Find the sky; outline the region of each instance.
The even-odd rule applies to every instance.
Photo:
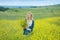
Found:
[[[60,4],[60,0],[0,0],[0,6],[46,6],[53,5]]]

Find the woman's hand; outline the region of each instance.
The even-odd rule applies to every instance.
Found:
[[[23,27],[23,29],[27,29],[29,27]]]

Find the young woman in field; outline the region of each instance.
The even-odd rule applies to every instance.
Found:
[[[34,26],[34,22],[33,17],[31,12],[29,12],[26,17],[26,20],[25,20],[27,24],[24,28],[24,33],[22,34],[27,35],[33,31]]]

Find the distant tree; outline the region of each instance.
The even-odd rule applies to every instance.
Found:
[[[9,9],[10,8],[7,8],[0,6],[0,11],[5,11]]]
[[[18,12],[18,10],[15,10],[15,12]]]
[[[37,8],[37,6],[30,6],[30,8]]]

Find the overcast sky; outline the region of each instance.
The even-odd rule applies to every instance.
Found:
[[[51,5],[60,4],[60,0],[0,0],[0,6],[46,6]]]

